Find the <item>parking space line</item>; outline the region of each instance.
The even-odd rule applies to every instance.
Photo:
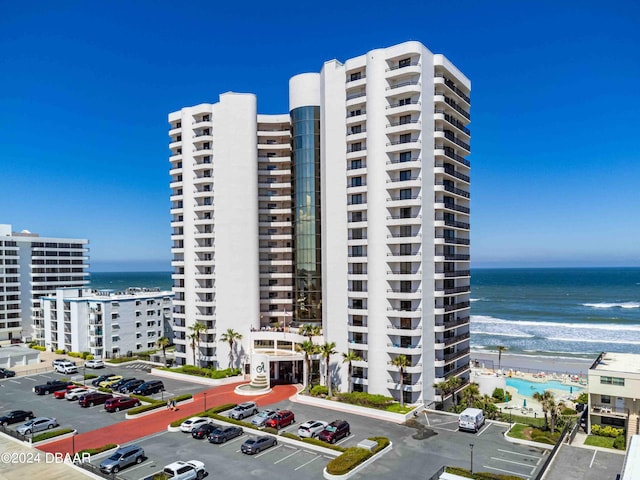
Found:
[[[597,455],[597,450],[594,450],[593,456],[589,466],[589,468],[592,468],[593,462],[595,461],[596,453]]]
[[[274,462],[274,464],[277,464],[295,455],[301,451],[294,448],[294,452]]]
[[[21,384],[21,382],[14,380],[10,379],[9,381],[13,383],[20,384]]]
[[[20,377],[34,382],[38,381],[35,379],[30,377],[24,376],[26,377]]]
[[[514,464],[522,466],[525,466],[529,468],[533,467],[529,464],[527,464],[511,460],[503,459],[496,457],[489,457],[493,460],[494,460],[507,463]],[[535,470],[535,467],[532,468]]]
[[[491,427],[492,424],[491,423],[487,423],[485,428],[478,432],[476,436],[479,436],[483,434],[487,429]]]
[[[531,478],[531,475],[527,475],[522,473],[509,471],[507,470],[497,468],[485,465],[483,467],[512,475],[525,477],[527,478]]]
[[[425,410],[424,414],[427,424],[427,426],[431,426],[429,420],[428,416]]]
[[[218,445],[218,448],[222,448],[226,445],[228,445],[238,441],[243,440],[243,436],[241,434],[240,436],[222,443]]]
[[[502,449],[498,449],[496,450],[505,453],[507,453],[521,456],[539,459],[543,458],[542,457],[537,455],[532,455],[524,454],[519,452],[506,450]]]
[[[347,441],[347,440],[352,436],[350,435],[343,438],[343,439],[338,442],[335,443],[335,445],[339,445]]]
[[[131,466],[132,467],[127,468],[127,472],[129,472],[141,467],[146,466],[148,466],[148,464],[155,463],[149,459],[148,460],[139,464]]]
[[[299,469],[304,467],[314,461],[321,457],[318,455],[309,461],[301,465],[294,469],[294,471],[300,470]]]
[[[263,452],[253,456],[256,458],[257,458],[264,455],[268,453],[276,450],[282,446],[280,443],[279,445],[275,445],[274,447],[268,449]]]

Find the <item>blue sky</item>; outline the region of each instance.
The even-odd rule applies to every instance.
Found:
[[[286,113],[288,109],[288,79],[295,74],[320,70],[325,60],[343,60],[408,40],[419,40],[435,53],[443,53],[472,80],[472,266],[640,266],[640,148],[638,138],[640,107],[640,5],[632,1],[507,1],[301,2],[218,2],[208,1],[12,2],[4,4],[0,24],[0,222],[46,235],[90,238],[92,270],[170,270],[170,236],[167,114],[184,106],[217,101],[219,94],[230,90],[257,94],[259,113]]]

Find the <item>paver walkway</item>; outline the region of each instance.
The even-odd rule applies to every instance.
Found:
[[[191,416],[204,411],[205,393],[207,408],[227,403],[241,403],[247,401],[254,401],[261,407],[287,399],[296,393],[297,389],[294,385],[285,385],[275,386],[270,394],[251,396],[238,395],[234,393],[235,387],[245,382],[220,386],[195,394],[193,402],[179,406],[177,411],[166,410],[163,406],[157,412],[139,418],[127,420],[110,426],[79,434],[73,437],[54,442],[38,447],[41,451],[52,452],[73,453],[88,448],[97,448],[109,443],[124,444],[139,438],[166,430],[168,425],[175,420],[185,417]]]

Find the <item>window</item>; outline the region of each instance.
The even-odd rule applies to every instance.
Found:
[[[410,58],[407,58],[399,60],[398,67],[399,68],[401,68],[406,67],[411,65],[411,60]]]
[[[411,180],[411,170],[401,170],[399,174],[399,179],[400,181],[404,181]]]
[[[610,404],[611,402],[611,397],[607,395],[601,395],[601,402],[606,404]]]
[[[620,386],[624,386],[625,384],[625,380],[624,378],[616,377],[615,377],[604,376],[600,377],[600,383],[603,384]]]
[[[411,134],[403,134],[399,136],[399,143],[409,143],[412,141],[411,138]]]
[[[353,280],[352,283],[352,291],[359,292],[363,291],[363,282],[360,280]]]
[[[409,244],[400,244],[399,254],[402,255],[412,255],[411,249],[411,245]]]
[[[352,222],[361,222],[363,217],[362,216],[362,212],[352,212],[351,217]]]
[[[359,245],[355,246],[352,246],[351,248],[353,257],[359,257],[363,256],[363,247]]]
[[[411,267],[411,263],[409,262],[403,262],[401,263],[400,264],[400,273],[403,274],[411,274],[412,272]]]
[[[399,236],[402,237],[410,237],[412,232],[411,231],[411,226],[409,225],[403,225],[401,226],[400,227]]]
[[[357,109],[350,112],[350,116],[352,116],[352,117],[361,115],[362,113],[361,109]]]
[[[355,229],[351,230],[351,238],[354,239],[362,239],[363,237],[363,230],[359,228],[357,229]]]
[[[350,186],[353,187],[362,186],[362,177],[352,177],[351,179]]]
[[[351,134],[355,134],[363,132],[362,131],[362,126],[360,125],[356,125],[351,127]]]
[[[351,204],[362,204],[362,194],[354,194],[352,195],[351,196]]]
[[[399,101],[399,105],[401,106],[406,105],[410,105],[412,102],[410,97],[408,98],[400,99]]]
[[[352,160],[350,164],[350,169],[357,169],[362,168],[362,160],[360,159],[356,159],[358,160]]]
[[[350,81],[354,81],[362,78],[362,76],[361,72],[355,72],[357,73],[352,73],[350,76]]]
[[[401,189],[400,192],[400,199],[403,200],[411,199],[412,197],[412,193],[411,189]]]
[[[404,115],[399,117],[399,124],[406,124],[411,123],[411,115]]]
[[[350,151],[353,152],[361,151],[362,150],[362,146],[361,142],[356,142],[351,145],[351,147]]]
[[[400,218],[411,218],[411,208],[409,207],[405,207],[400,209]]]
[[[362,274],[363,272],[363,264],[361,263],[355,263],[353,264],[352,265],[352,274]]]
[[[401,281],[400,284],[400,291],[404,293],[408,293],[412,291],[411,284],[413,282],[409,281]]]

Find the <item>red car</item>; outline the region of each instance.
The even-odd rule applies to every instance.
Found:
[[[118,411],[141,405],[140,401],[136,398],[124,397],[114,397],[106,401],[104,405],[105,410],[109,412],[118,412]]]
[[[92,407],[99,404],[103,404],[109,399],[114,397],[110,394],[101,393],[95,392],[97,393],[90,393],[86,394],[79,399],[79,405],[82,407]]]
[[[289,425],[295,422],[295,417],[292,411],[286,410],[279,410],[273,418],[268,419],[266,422],[266,426],[269,427],[279,429]]]

